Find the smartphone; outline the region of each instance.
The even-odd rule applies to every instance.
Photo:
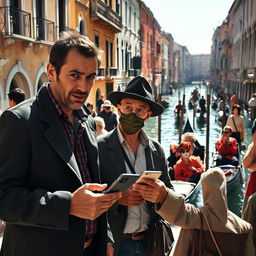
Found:
[[[141,183],[141,180],[144,178],[154,180],[158,179],[161,176],[162,172],[160,171],[145,171],[140,175],[139,179],[137,179],[136,183]]]
[[[123,192],[128,189],[131,185],[135,183],[136,181],[140,176],[139,174],[122,173],[107,189],[102,192],[105,193],[122,192]]]

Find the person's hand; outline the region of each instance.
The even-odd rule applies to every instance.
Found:
[[[114,249],[112,244],[110,243],[108,243],[107,246],[107,256],[113,256],[114,254]]]
[[[123,191],[122,196],[121,198],[118,202],[118,204],[126,206],[138,206],[142,203],[144,199],[143,198],[139,193],[135,191],[131,188],[128,188],[124,193]]]
[[[92,191],[103,191],[107,186],[107,184],[87,183],[77,189],[72,195],[70,209],[70,214],[81,218],[86,219],[94,220],[104,212],[108,210],[108,208],[114,204],[121,196],[120,192],[111,193],[107,194],[96,193]]]
[[[141,195],[144,199],[153,203],[159,203],[163,204],[168,194],[168,189],[163,182],[158,179],[157,180],[143,179],[142,178],[142,183],[138,183],[133,185],[133,189],[141,194]]]

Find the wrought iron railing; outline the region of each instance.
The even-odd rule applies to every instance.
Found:
[[[100,67],[98,71],[98,75],[96,76],[100,77],[104,76],[104,68],[102,67]]]
[[[91,7],[91,11],[93,15],[97,15],[97,13],[101,14],[103,16],[109,21],[115,25],[119,29],[121,29],[122,25],[121,17],[113,10],[102,1],[100,0],[94,0],[93,7],[92,9]]]
[[[117,76],[117,68],[111,67],[110,70],[110,76]]]
[[[24,36],[29,37],[31,37],[31,17],[30,13],[20,10],[10,6],[3,6],[5,7],[0,7],[0,35],[10,35],[15,34]]]
[[[133,77],[136,76],[136,70],[130,69],[128,71],[128,75],[129,77]]]
[[[53,42],[55,41],[55,37],[54,22],[40,17],[37,17],[36,20],[36,39],[39,40],[51,41]]]

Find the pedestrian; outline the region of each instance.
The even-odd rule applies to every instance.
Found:
[[[96,125],[96,133],[97,137],[98,137],[107,133],[107,131],[105,129],[105,123],[103,119],[104,118],[102,118],[98,116],[94,117],[94,118]]]
[[[117,125],[118,124],[117,120],[117,116],[116,115],[112,110],[112,105],[110,100],[105,100],[103,104],[102,105],[102,112],[101,110],[98,114],[99,117],[103,118],[103,119],[105,123],[105,130],[110,131],[114,129]]]
[[[99,139],[98,143],[99,145],[100,167],[103,181],[109,184],[112,182],[123,172],[140,174],[147,170],[155,170],[162,171],[161,179],[163,180],[167,187],[171,187],[171,185],[167,170],[167,165],[163,149],[158,142],[151,139],[147,135],[142,129],[146,121],[152,116],[159,116],[163,111],[163,107],[154,101],[151,87],[145,78],[138,76],[129,82],[126,88],[123,92],[119,91],[115,91],[109,94],[109,98],[117,110],[120,117],[118,126],[111,132]],[[145,238],[149,224],[156,219],[155,213],[152,209],[153,205],[148,203],[136,192],[130,188],[122,193],[122,198],[108,211],[108,218],[115,242],[114,246],[115,250],[115,255],[122,256],[146,256],[146,249]]]
[[[222,131],[222,133],[221,137],[217,140],[216,145],[217,157],[216,162],[216,166],[226,165],[231,164],[229,165],[237,166],[239,162],[238,161],[237,155],[238,151],[237,152],[238,148],[237,142],[235,138],[231,137],[232,132],[232,128],[228,126],[225,126]]]
[[[256,120],[255,120],[252,127],[251,132],[252,130],[252,143],[249,145],[247,150],[243,158],[243,164],[246,169],[250,172],[250,174],[247,185],[246,186],[244,198],[243,208],[242,212],[244,212],[245,207],[246,209],[248,199],[252,194],[256,192],[256,161],[255,163],[256,155]]]
[[[240,115],[241,110],[240,105],[234,104],[232,108],[232,110],[233,114],[229,115],[227,121],[226,125],[232,128],[232,132],[231,136],[235,138],[239,144],[244,141],[245,137],[245,131],[244,120],[243,116]]]
[[[253,122],[256,118],[256,93],[253,93],[253,94],[249,101],[248,100],[248,105],[250,109],[250,118]]]
[[[111,237],[107,237],[107,229],[106,212],[110,206],[120,198],[121,194],[117,193],[108,194],[98,193],[106,188],[107,184],[101,184],[98,162],[98,152],[95,131],[95,123],[90,115],[85,114],[82,107],[93,85],[100,64],[99,51],[96,47],[87,37],[71,31],[54,44],[51,50],[49,62],[47,66],[47,74],[50,82],[43,85],[35,98],[28,99],[25,103],[4,112],[0,119],[0,148],[5,149],[0,151],[0,216],[6,223],[0,255],[17,256],[54,256],[58,255],[67,256],[99,256],[107,256],[107,241],[111,242]],[[109,245],[109,253],[114,249]]]
[[[237,96],[236,92],[233,92],[232,96],[230,98],[230,103],[231,109],[235,104],[239,104],[238,96]]]
[[[88,102],[86,105],[86,106],[90,112],[90,114],[93,118],[94,116],[95,118],[96,114],[93,108],[93,104],[92,104]]]
[[[206,111],[206,99],[205,101],[204,96],[202,96],[199,101],[200,112],[201,112],[205,113]]]
[[[101,110],[101,107],[104,102],[104,94],[100,94],[100,95],[96,102],[96,110],[98,114]]]
[[[8,94],[8,101],[9,105],[8,109],[9,108],[13,107],[25,100],[25,93],[22,89],[18,88],[15,88],[11,90]]]
[[[157,213],[161,215],[166,220],[173,225],[181,227],[181,231],[172,251],[170,256],[213,255],[237,255],[250,256],[255,255],[252,238],[253,233],[251,225],[227,209],[227,188],[225,175],[220,168],[216,167],[208,170],[201,175],[202,192],[204,204],[202,207],[198,208],[191,204],[185,202],[184,196],[176,193],[167,187],[159,180],[156,181],[145,179],[139,184],[135,184],[132,188],[136,191],[146,200],[156,204]],[[199,250],[201,243],[201,252]]]

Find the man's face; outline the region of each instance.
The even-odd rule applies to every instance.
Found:
[[[134,112],[137,116],[143,119],[147,120],[152,114],[152,113],[148,104],[142,101],[130,98],[125,98],[121,100],[120,104],[117,105],[117,108],[119,113],[121,112],[125,114],[129,114]]]
[[[48,64],[47,69],[48,76],[51,81],[50,87],[56,99],[66,114],[71,113],[76,109],[80,109],[86,100],[89,94],[95,80],[98,67],[98,63],[96,57],[85,57],[79,53],[76,49],[72,49],[67,54],[65,62],[61,68],[58,78],[55,69],[51,64]]]

